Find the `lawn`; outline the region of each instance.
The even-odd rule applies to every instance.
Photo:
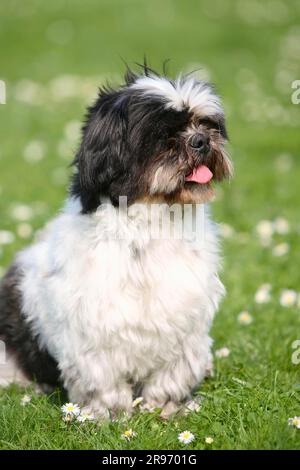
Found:
[[[199,73],[213,81],[224,99],[230,137],[229,147],[235,164],[235,176],[230,184],[223,184],[213,205],[214,218],[221,224],[224,259],[222,277],[228,292],[213,325],[214,351],[227,347],[230,353],[227,357],[215,357],[215,376],[204,383],[197,393],[203,397],[200,411],[164,422],[155,414],[136,413],[130,420],[103,424],[63,422],[60,407],[66,401],[58,392],[48,397],[14,387],[0,391],[0,449],[300,449],[300,430],[288,425],[288,418],[300,415],[300,366],[292,362],[292,342],[300,338],[300,298],[296,299],[294,292],[300,292],[300,189],[300,106],[291,103],[291,82],[300,78],[300,5],[298,1],[268,0],[261,2],[253,0],[164,0],[90,0],[82,1],[2,0],[0,7],[0,78],[6,82],[6,104],[0,104],[0,276],[10,263],[16,251],[31,242],[37,230],[59,210],[65,197],[71,161],[79,136],[78,128],[86,107],[97,93],[97,87],[107,80],[119,83],[124,68],[122,58],[131,63],[142,60],[145,52],[153,66],[159,69],[164,59],[170,58],[170,75],[182,70],[201,69]],[[185,429],[196,435],[192,444],[184,446],[176,438]],[[128,443],[120,436],[129,427],[137,433]],[[238,317],[241,311],[248,311],[252,323],[242,322]],[[26,406],[21,406],[21,399],[26,392],[33,397]],[[208,435],[214,440],[210,445],[204,442]],[[293,290],[288,296],[281,295],[285,289]],[[269,289],[260,287],[270,283]]]

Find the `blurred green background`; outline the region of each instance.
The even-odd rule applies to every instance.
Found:
[[[124,70],[123,59],[132,66],[146,55],[151,66],[160,70],[165,59],[170,59],[169,68],[171,77],[181,71],[199,70],[198,75],[215,83],[224,101],[230,138],[229,146],[235,165],[235,176],[231,183],[219,187],[213,209],[215,218],[221,225],[225,255],[223,279],[228,290],[228,295],[216,320],[213,332],[217,346],[229,346],[233,353],[217,369],[217,379],[207,384],[207,414],[201,417],[201,427],[197,421],[187,422],[198,436],[195,446],[201,448],[206,433],[214,434],[217,448],[300,447],[299,438],[287,425],[288,416],[299,413],[300,368],[291,364],[291,342],[300,336],[300,311],[296,301],[288,310],[279,303],[282,289],[291,289],[297,294],[300,290],[299,264],[300,204],[300,106],[291,103],[292,82],[300,78],[300,2],[296,0],[88,0],[84,1],[0,0],[0,79],[6,83],[6,104],[0,104],[0,266],[2,272],[11,260],[15,251],[29,243],[38,229],[62,206],[71,170],[68,166],[76,149],[80,126],[86,107],[97,95],[97,87],[108,81],[116,85],[121,82]],[[3,447],[42,446],[37,435],[30,443],[11,436],[17,414],[10,414],[11,406],[6,412],[7,424]],[[176,432],[170,428],[167,440],[138,441],[138,446],[176,446]],[[262,283],[271,283],[271,299],[263,305],[255,302],[254,294]],[[254,388],[240,396],[240,386],[231,381],[233,375],[248,380]],[[237,315],[242,310],[249,310],[255,321],[247,327],[238,324]],[[288,229],[276,230],[273,221],[279,218]],[[77,446],[65,437],[57,446]],[[247,413],[241,413],[240,403],[246,403]],[[104,445],[116,445],[112,436]],[[219,424],[213,429],[212,419]],[[274,391],[274,378],[278,388]]]

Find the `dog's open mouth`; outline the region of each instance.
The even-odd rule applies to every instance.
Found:
[[[193,169],[192,173],[186,176],[185,181],[188,182],[194,182],[200,184],[206,184],[213,178],[213,174],[209,168],[205,165],[201,165]]]

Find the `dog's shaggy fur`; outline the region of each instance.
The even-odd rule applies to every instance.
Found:
[[[71,400],[87,406],[99,415],[105,417],[120,409],[130,411],[134,394],[140,393],[148,405],[170,408],[170,403],[178,404],[189,397],[193,389],[200,383],[211,368],[211,341],[209,330],[224,289],[218,277],[219,261],[216,231],[206,208],[202,219],[203,241],[197,248],[187,234],[181,239],[173,238],[153,239],[149,234],[149,206],[154,203],[203,204],[197,207],[198,212],[212,196],[213,190],[209,182],[201,184],[187,179],[188,175],[202,164],[211,171],[214,181],[230,175],[231,165],[223,146],[227,138],[222,107],[211,86],[190,77],[179,77],[175,82],[146,69],[141,77],[128,71],[125,85],[116,90],[108,89],[101,90],[95,105],[90,108],[83,130],[82,142],[75,159],[76,168],[67,202],[61,214],[47,226],[39,240],[18,255],[0,285],[0,338],[5,341],[9,357],[28,378],[47,385],[61,384],[65,387]],[[132,210],[128,217],[120,216],[119,197],[124,195],[132,208],[136,202],[143,203],[142,210]]]

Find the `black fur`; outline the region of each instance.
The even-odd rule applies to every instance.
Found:
[[[18,269],[16,262],[10,268],[0,283],[0,339],[4,341],[7,352],[14,354],[19,366],[28,378],[42,384],[46,384],[52,386],[60,385],[59,376],[59,372],[55,360],[44,350],[40,349],[37,339],[33,334],[24,319],[21,310],[21,294],[18,286],[20,281],[21,274]]]
[[[185,130],[192,116],[188,109],[177,111],[173,109],[166,109],[163,97],[143,95],[140,91],[129,86],[134,83],[138,76],[127,67],[125,78],[125,85],[115,90],[107,87],[100,90],[98,98],[93,106],[88,109],[85,125],[82,130],[82,141],[74,162],[76,169],[71,186],[71,195],[81,199],[83,214],[95,211],[101,202],[101,196],[109,197],[113,205],[118,205],[119,197],[126,195],[129,204],[141,196],[143,192],[147,192],[143,184],[143,177],[148,165],[161,153],[166,153],[170,144],[181,132]],[[227,135],[223,116],[216,116],[216,125],[221,135],[226,139]],[[151,74],[159,75],[145,63],[142,67],[144,76]],[[203,86],[212,87],[207,84]]]
[[[82,143],[75,159],[77,170],[74,176],[70,194],[80,197],[84,213],[94,211],[100,205],[100,196],[108,196],[114,205],[118,204],[119,196],[126,195],[129,203],[138,198],[144,189],[141,183],[141,177],[144,173],[148,163],[152,161],[153,157],[166,150],[170,140],[186,128],[190,118],[190,113],[186,110],[180,112],[166,109],[162,100],[158,98],[145,99],[138,91],[127,89],[117,91],[109,90],[101,90],[95,105],[89,108],[86,124],[83,129]]]
[[[95,211],[101,202],[101,196],[109,197],[113,205],[118,205],[119,197],[125,195],[130,204],[148,192],[146,174],[150,174],[154,160],[163,156],[177,160],[171,163],[177,164],[180,156],[180,146],[185,147],[182,136],[193,117],[188,109],[178,110],[166,108],[163,97],[147,96],[130,86],[138,77],[128,69],[125,78],[125,85],[116,90],[108,88],[100,90],[98,99],[88,110],[86,121],[82,131],[82,141],[74,161],[76,169],[70,189],[71,195],[81,199],[83,214]],[[4,340],[8,350],[14,353],[21,367],[28,377],[42,384],[59,385],[59,372],[56,362],[46,351],[41,349],[37,339],[24,319],[21,309],[21,296],[19,285],[22,274],[15,262],[0,283],[0,339]],[[211,125],[216,127],[222,137],[227,137],[223,116],[215,116],[215,122]],[[144,64],[144,75],[155,73]],[[185,174],[181,177],[184,185]],[[220,177],[224,176],[221,170]]]

